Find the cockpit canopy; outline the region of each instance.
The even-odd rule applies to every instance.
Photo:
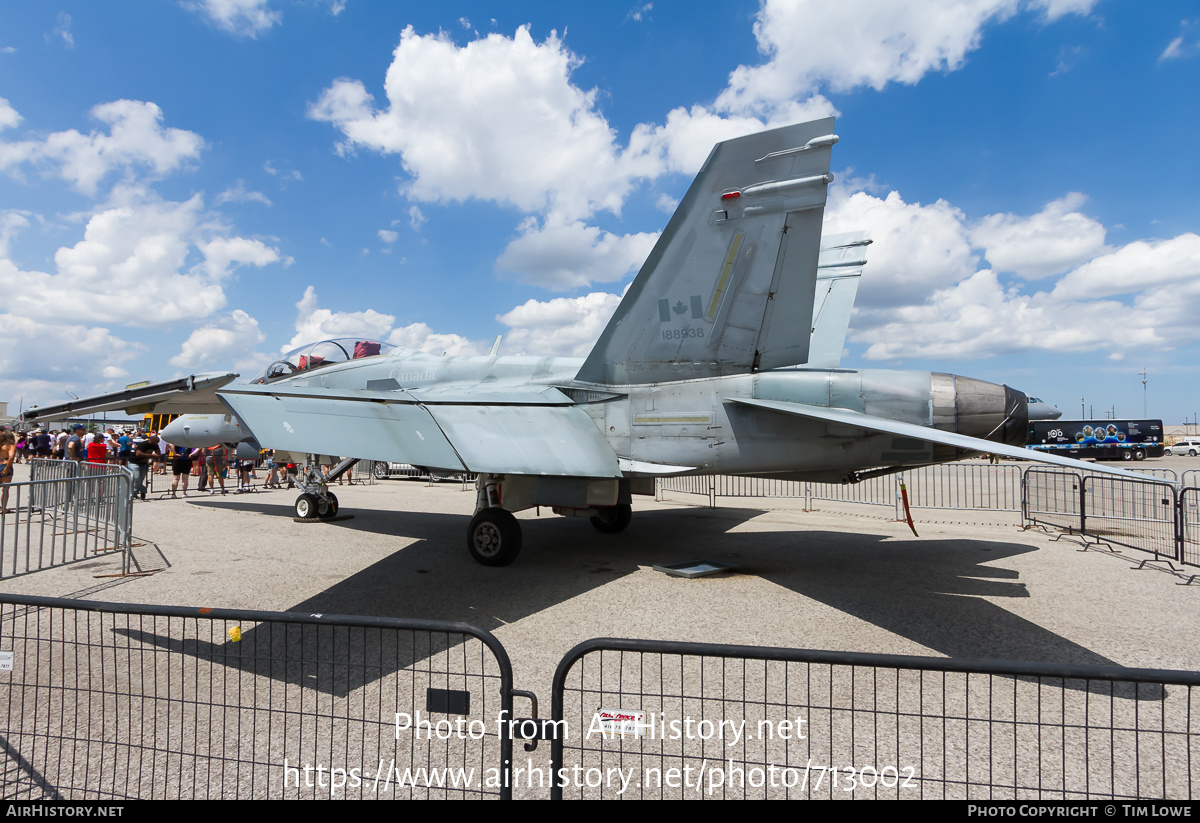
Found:
[[[251,382],[255,383],[265,383],[332,364],[389,353],[396,346],[375,340],[350,337],[326,340],[304,345],[290,351],[272,363]]]

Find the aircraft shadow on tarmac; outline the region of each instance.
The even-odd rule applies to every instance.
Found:
[[[345,529],[382,534],[422,536],[415,542],[287,610],[291,612],[404,617],[465,622],[489,630],[518,621],[638,571],[639,567],[705,557],[737,563],[741,570],[950,657],[1115,666],[1115,662],[983,598],[1030,597],[1017,572],[988,564],[1039,549],[1023,544],[978,540],[894,540],[880,534],[820,531],[740,531],[736,527],[763,513],[760,509],[681,509],[638,512],[628,532],[616,536],[597,533],[586,521],[549,517],[525,523],[526,544],[518,561],[508,568],[486,568],[473,563],[461,542],[468,515],[357,510],[353,519],[308,525],[336,551],[338,531]],[[235,658],[227,642],[177,641],[140,632],[142,641],[211,659],[222,656],[227,666],[261,668],[257,654],[282,642],[275,629],[263,625],[244,632]],[[365,669],[347,675],[314,677],[298,668],[268,675],[343,695],[371,677]],[[196,504],[272,514],[291,513],[288,506],[239,499]],[[405,667],[443,649],[435,645],[423,649],[410,645],[409,651],[399,651],[394,664]],[[1163,689],[1140,688],[1138,699],[1162,699]],[[766,604],[753,620],[769,620],[773,610]],[[680,613],[679,623],[686,626],[690,615]],[[799,637],[789,646],[808,647]],[[1105,682],[1091,688],[1110,689]]]

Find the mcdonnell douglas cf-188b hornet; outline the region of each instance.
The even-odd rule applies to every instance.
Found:
[[[224,384],[216,395],[264,447],[299,453],[341,455],[332,477],[359,458],[407,463],[439,472],[468,472],[477,475],[476,509],[466,539],[473,558],[487,565],[506,565],[518,555],[523,535],[513,512],[541,506],[565,515],[588,517],[601,532],[620,532],[630,523],[632,494],[652,494],[655,477],[714,473],[842,483],[985,452],[1138,478],[1131,473],[1024,450],[1029,418],[1027,396],[1009,387],[943,373],[839,369],[843,337],[813,334],[827,312],[848,317],[857,281],[839,291],[835,277],[818,278],[822,224],[834,135],[831,118],[725,141],[716,145],[587,358],[504,356],[441,357],[403,349],[348,351],[355,341],[332,341],[344,356],[322,349],[279,361],[252,383]],[[318,474],[311,471],[296,505],[298,516],[333,517],[339,503]],[[855,258],[862,243],[824,244]]]

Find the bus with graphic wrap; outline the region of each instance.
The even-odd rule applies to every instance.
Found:
[[[1164,452],[1163,424],[1161,420],[1055,420],[1055,421],[1031,421],[1027,448],[1044,451],[1075,459],[1091,458],[1097,460],[1142,460],[1148,457],[1162,457]]]

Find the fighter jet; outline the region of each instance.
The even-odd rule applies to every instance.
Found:
[[[203,448],[219,445],[236,446],[239,459],[253,459],[263,450],[251,432],[215,397],[218,389],[238,378],[239,374],[210,372],[154,383],[147,381],[131,384],[121,391],[27,410],[24,420],[38,423],[120,409],[131,415],[156,413],[176,416],[158,434],[175,446]],[[839,365],[860,278],[866,261],[866,247],[872,242],[865,231],[826,235],[821,239],[810,343],[810,365],[832,369]],[[338,338],[305,344],[286,352],[252,381],[258,383],[268,382],[320,364],[324,365],[389,352],[396,347],[381,341],[357,338]],[[498,355],[502,337],[497,335],[488,355]]]
[[[467,531],[468,550],[479,563],[496,566],[512,563],[522,547],[522,528],[513,513],[536,507],[590,520],[600,532],[620,532],[630,524],[632,494],[653,494],[655,477],[715,473],[843,483],[986,452],[1133,477],[1139,475],[1024,450],[1029,418],[1027,397],[1012,388],[945,373],[838,369],[842,345],[815,347],[809,319],[849,312],[844,292],[819,288],[820,241],[832,146],[838,141],[831,118],[724,141],[714,148],[588,357],[440,357],[400,348],[349,357],[319,352],[277,362],[250,384],[226,384],[217,395],[266,448],[343,457],[330,479],[360,458],[401,462],[443,472],[476,474],[476,510]],[[333,518],[339,502],[316,471],[310,473],[295,506],[298,517]]]

